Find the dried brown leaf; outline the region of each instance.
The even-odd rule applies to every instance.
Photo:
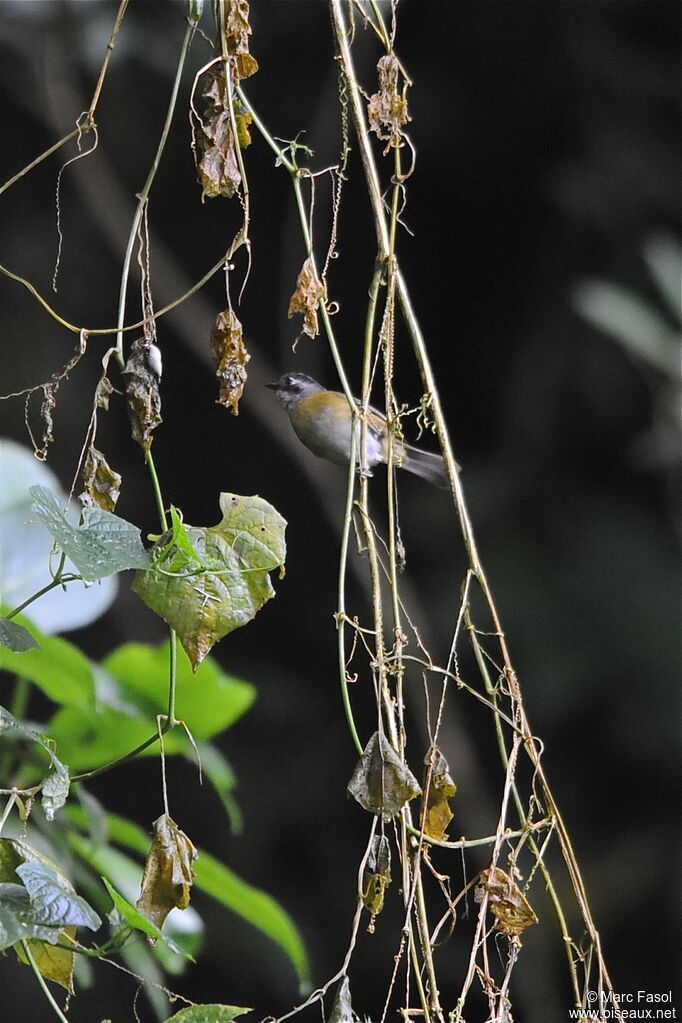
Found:
[[[95,393],[95,407],[108,411],[109,407],[109,399],[114,390],[113,385],[106,375],[103,375],[99,381]]]
[[[371,737],[355,769],[348,785],[348,792],[368,811],[384,817],[391,817],[397,814],[406,803],[421,792],[418,782],[406,764],[402,762],[386,738],[382,733],[375,732]]]
[[[449,773],[449,768],[446,758],[435,744],[428,752],[425,758],[425,788],[428,779],[428,788],[425,795],[423,830],[431,838],[441,841],[447,840],[446,829],[453,816],[448,800],[455,795],[457,788]]]
[[[326,289],[320,280],[316,277],[311,259],[309,256],[304,262],[298,275],[295,290],[291,297],[288,309],[288,317],[292,318],[295,314],[302,314],[304,319],[303,332],[313,339],[319,334],[319,328],[317,311],[321,300],[326,299]]]
[[[493,866],[481,872],[479,885],[474,893],[476,901],[481,902],[487,892],[489,908],[497,920],[497,928],[510,938],[517,939],[530,926],[538,922],[537,916],[516,883],[499,867]]]
[[[91,507],[98,506],[108,512],[113,512],[120,494],[120,486],[123,478],[109,466],[104,455],[91,444],[86,456],[83,472],[83,478],[84,492],[80,495],[80,499],[84,506]]]
[[[151,445],[153,431],[162,421],[160,413],[161,403],[159,388],[159,377],[150,366],[148,356],[151,344],[146,338],[139,338],[131,346],[130,354],[123,372],[128,377],[126,392],[133,439],[147,451]]]
[[[374,933],[375,918],[383,908],[385,893],[391,882],[391,858],[389,841],[385,835],[374,835],[363,875],[362,900],[364,905],[371,915],[368,931]]]
[[[379,59],[377,66],[379,91],[373,94],[368,101],[368,115],[370,130],[374,131],[378,138],[388,142],[387,150],[401,145],[404,125],[410,121],[406,96],[398,94],[399,63],[393,54],[388,54]]]
[[[247,378],[246,365],[251,358],[244,343],[242,325],[231,309],[227,309],[219,314],[215,321],[210,337],[210,349],[220,386],[218,402],[228,408],[236,416],[239,411],[239,404]]]
[[[249,37],[252,33],[249,21],[249,3],[245,0],[224,0],[224,12],[225,38],[228,54],[235,56],[237,82],[254,74],[258,69],[258,64],[255,58],[249,53]]]
[[[145,865],[140,896],[137,902],[138,910],[160,928],[173,908],[185,909],[189,904],[194,875],[193,862],[197,856],[197,851],[190,840],[166,813],[154,821],[152,842]]]
[[[213,198],[221,195],[231,198],[239,188],[241,179],[230,120],[229,103],[224,65],[210,72],[208,83],[203,92],[204,97],[208,100],[197,134],[198,145],[202,152],[197,168],[199,180],[202,187],[202,200],[206,197]]]

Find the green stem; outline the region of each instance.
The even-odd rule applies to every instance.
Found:
[[[34,973],[44,993],[46,998],[58,1019],[64,1023],[69,1023],[68,1019],[64,1015],[57,1004],[44,979],[36,963],[27,940],[21,939],[21,946],[30,966]]]
[[[177,636],[174,629],[170,629],[169,641],[169,681],[167,718],[168,728],[174,727],[177,723],[175,715],[176,687],[177,683]]]
[[[171,725],[167,720],[158,732],[157,731],[151,736],[132,750],[124,754],[112,761],[93,769],[79,773],[71,778],[72,782],[85,780],[102,774],[133,759],[160,739],[160,735],[164,734],[170,729]]]
[[[62,552],[58,567],[52,580],[38,591],[33,594],[22,603],[8,613],[5,617],[11,619],[21,612],[28,606],[38,599],[58,586],[70,581],[80,580],[80,576],[69,573],[62,575],[64,564],[67,556]]]
[[[166,514],[165,507],[155,466],[150,448],[146,450],[145,460],[151,480],[155,498],[157,510],[162,532],[165,533],[168,529],[168,522]]]

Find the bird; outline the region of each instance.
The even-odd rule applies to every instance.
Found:
[[[350,455],[352,425],[355,418],[357,456],[359,461],[362,439],[361,417],[355,417],[345,393],[328,390],[310,376],[296,372],[285,373],[278,381],[264,385],[272,390],[286,413],[297,436],[308,449],[316,455],[338,465],[348,466]],[[396,437],[392,443],[397,466],[426,480],[438,488],[444,489],[450,486],[443,459],[439,454],[420,449]],[[389,455],[389,428],[386,418],[375,408],[362,410],[361,415],[367,421],[365,474],[371,476],[371,469],[378,464],[387,463]]]

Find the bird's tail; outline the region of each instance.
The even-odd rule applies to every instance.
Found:
[[[447,489],[450,485],[443,458],[438,454],[416,448],[404,443],[402,455],[401,468],[406,470],[426,480],[438,488]]]

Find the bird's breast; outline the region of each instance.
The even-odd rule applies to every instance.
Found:
[[[351,433],[353,418],[349,405],[344,395],[321,392],[310,396],[302,401],[291,413],[291,420],[294,430],[299,438],[314,454],[340,465],[347,465],[349,460]],[[371,467],[382,460],[382,451],[381,440],[371,429],[367,430],[367,462]],[[361,434],[361,423],[356,421],[356,442],[359,449]]]

